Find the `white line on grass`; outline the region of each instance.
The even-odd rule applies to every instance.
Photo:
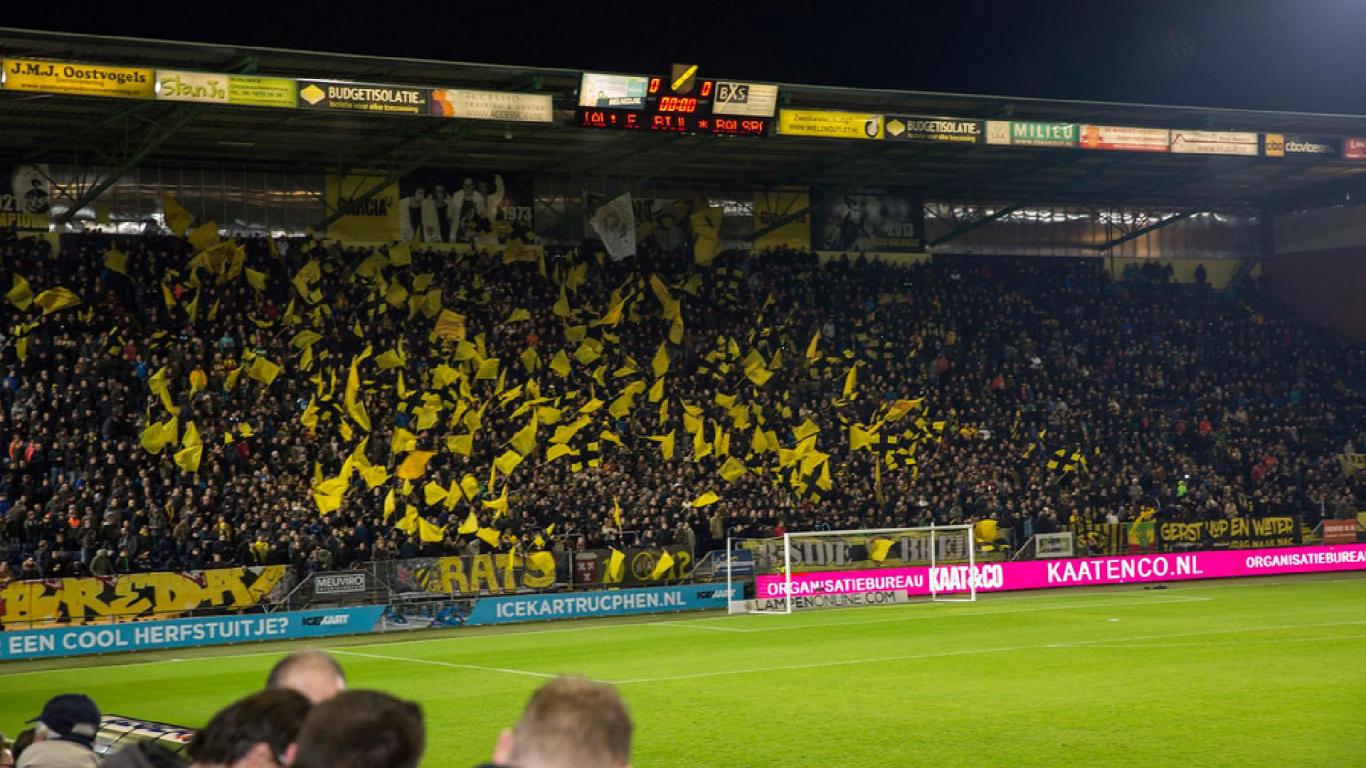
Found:
[[[499,673],[526,676],[547,679],[553,679],[559,675],[523,670],[443,661],[408,657],[358,652],[332,648],[329,652],[333,654],[394,661],[400,661],[446,667],[466,670]]]
[[[1056,649],[1092,646],[1097,648],[1099,643],[1119,643],[1136,642],[1148,639],[1158,639],[1204,635],[1231,634],[1311,627],[1345,626],[1366,624],[1366,620],[1330,623],[1314,624],[1279,625],[1185,633],[1104,639],[1066,644],[1042,644],[948,651],[921,654],[841,660],[727,670],[614,681],[614,685],[626,685],[701,679],[716,677],[784,671],[827,668],[865,664],[1015,652],[1029,650]]]
[[[684,621],[653,621],[643,623],[644,625],[651,626],[668,627],[684,629],[740,633],[749,633],[757,630],[728,627],[712,626]]]

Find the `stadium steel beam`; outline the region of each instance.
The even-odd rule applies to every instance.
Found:
[[[354,211],[361,205],[404,177],[421,167],[429,158],[425,154],[402,164],[390,172],[379,181],[366,190],[343,202],[314,226],[315,231],[321,231],[331,224]],[[449,127],[454,126],[450,139],[457,139],[473,128],[470,121],[444,122],[429,135],[439,134]]]
[[[101,194],[127,173],[135,168],[192,120],[204,111],[207,105],[200,104],[178,106],[174,111],[175,119],[146,138],[133,153],[126,157],[123,162],[71,202],[68,208],[53,219],[56,224],[68,224],[80,209],[94,201]]]
[[[118,165],[72,201],[64,212],[54,217],[54,223],[61,225],[68,224],[82,208],[96,200],[99,196],[127,173],[135,168],[205,110],[208,104],[178,104],[164,115],[170,120],[144,138],[137,148]],[[230,73],[241,74],[254,72],[257,65],[256,57],[246,57],[227,68]],[[135,110],[128,110],[125,115],[133,114]]]
[[[1124,243],[1138,238],[1157,230],[1186,219],[1202,211],[1196,209],[1187,209],[1161,220],[1139,228],[1112,240],[1098,245],[1090,246],[1093,251],[1104,252]]]
[[[1024,207],[1018,203],[997,210],[992,213],[962,224],[944,235],[926,244],[927,247],[936,247],[959,237],[980,227],[1010,215]]]

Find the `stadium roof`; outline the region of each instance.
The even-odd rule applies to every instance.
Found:
[[[772,136],[765,138],[693,136],[579,129],[572,123],[580,70],[446,62],[0,29],[0,55],[97,63],[553,94],[557,121],[549,124],[508,123],[143,101],[0,92],[0,159],[116,166],[134,160],[265,165],[285,169],[370,168],[390,172],[426,167],[627,179],[644,187],[734,191],[757,185],[799,183],[843,189],[874,185],[921,192],[929,199],[970,203],[1144,205],[1206,210],[1259,208],[1349,191],[1366,179],[1366,161],[1224,157],[880,141],[864,142]],[[782,106],[987,119],[1031,120],[1174,128],[1366,136],[1366,116],[1313,114],[1072,101],[780,84]],[[704,74],[743,77],[745,73],[708,73]]]

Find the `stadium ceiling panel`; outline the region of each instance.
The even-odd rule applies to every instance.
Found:
[[[843,190],[859,183],[917,191],[936,200],[1008,204],[1127,204],[1209,209],[1253,209],[1361,186],[1366,180],[1366,163],[1333,159],[1295,160],[1044,149],[1036,147],[847,141],[788,137],[698,137],[581,129],[572,124],[580,71],[387,58],[0,29],[0,55],[168,68],[553,94],[556,120],[550,124],[456,121],[217,105],[196,111],[174,104],[0,91],[0,159],[118,166],[154,131],[160,140],[139,162],[234,164],[317,171],[370,164],[383,171],[420,160],[425,166],[521,173],[608,177],[697,190],[735,191],[759,184],[803,183]],[[876,90],[781,84],[782,107],[864,112],[1219,130],[1366,136],[1366,117],[1103,103]]]

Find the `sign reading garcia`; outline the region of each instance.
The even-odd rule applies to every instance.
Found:
[[[394,114],[426,115],[429,111],[430,89],[404,86],[301,79],[298,83],[298,104],[299,108]]]
[[[3,88],[7,90],[76,95],[150,99],[154,97],[154,71],[150,68],[118,67],[39,60],[17,59],[3,59]]]

